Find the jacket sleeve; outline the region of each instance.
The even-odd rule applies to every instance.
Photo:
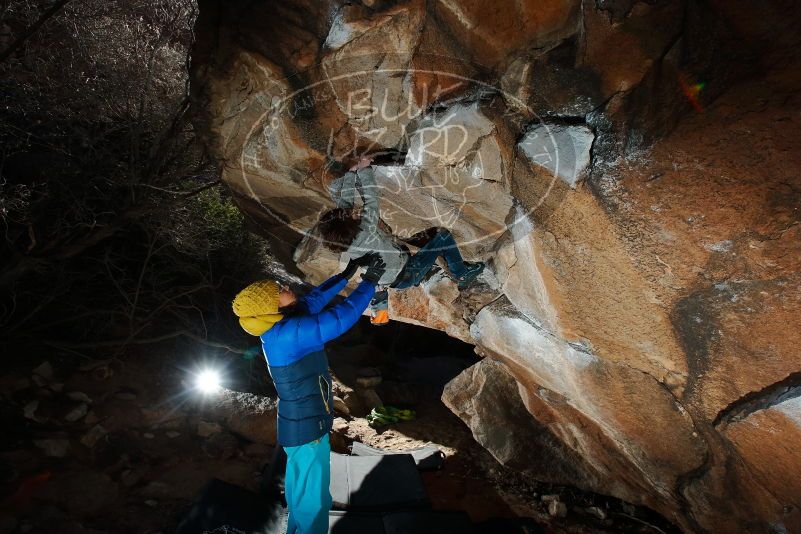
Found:
[[[330,301],[346,286],[347,281],[339,274],[333,276],[312,290],[301,299],[305,310],[309,314],[313,315],[321,312]]]
[[[350,171],[341,177],[334,180],[329,186],[329,191],[333,200],[338,208],[351,208],[354,206],[356,197],[356,183],[357,177],[355,172]]]
[[[341,303],[317,314],[305,316],[298,319],[298,332],[304,336],[304,344],[311,344],[316,345],[323,344],[341,335],[351,328],[357,321],[367,307],[375,292],[375,284],[368,281],[362,281],[356,289]]]
[[[377,185],[375,181],[373,168],[369,166],[358,171],[356,181],[356,185],[363,202],[363,209],[361,217],[361,229],[371,232],[377,228],[380,216],[380,209]]]

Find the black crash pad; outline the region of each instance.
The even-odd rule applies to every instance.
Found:
[[[176,530],[176,534],[236,533],[249,534],[284,534],[285,526],[285,508],[276,498],[253,492],[235,485],[214,479],[207,486],[198,500]]]
[[[386,513],[376,513],[331,511],[329,515],[329,534],[474,534],[475,530],[468,517],[464,512],[450,512],[426,510],[412,510]]]
[[[177,534],[232,534],[285,534],[285,509],[276,499],[214,479],[206,488],[201,497],[177,529]],[[465,512],[442,512],[423,508],[390,512],[330,511],[329,516],[329,533],[334,534],[471,534],[475,531]]]

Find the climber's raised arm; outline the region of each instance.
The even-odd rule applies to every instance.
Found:
[[[304,316],[297,318],[296,330],[303,339],[296,340],[299,346],[312,345],[321,345],[343,334],[353,326],[367,307],[375,292],[376,281],[363,280],[352,293],[340,303],[316,314]]]
[[[366,265],[365,259],[351,259],[343,271],[334,275],[302,297],[298,301],[298,307],[305,310],[308,314],[316,314],[322,311],[333,298],[337,296],[360,266]]]

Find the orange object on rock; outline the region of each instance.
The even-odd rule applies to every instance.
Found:
[[[378,310],[371,317],[370,321],[372,325],[381,326],[387,325],[389,322],[389,315],[387,310]]]

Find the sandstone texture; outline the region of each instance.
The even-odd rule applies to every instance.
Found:
[[[221,432],[220,424],[232,433],[255,443],[270,445],[276,444],[277,428],[277,403],[274,398],[225,389],[222,389],[202,405],[202,415],[212,421],[212,423],[201,421],[198,426],[197,433],[205,438]]]
[[[367,153],[380,156],[375,165],[383,228],[414,248],[414,234],[435,227],[449,228],[467,259],[489,264],[477,283],[461,293],[443,265],[419,287],[390,293],[391,318],[435,328],[474,345],[483,359],[448,384],[442,399],[496,459],[544,480],[590,489],[653,508],[687,532],[801,531],[800,487],[801,385],[801,151],[801,76],[795,8],[738,1],[725,2],[593,0],[343,2],[300,0],[248,4],[206,0],[200,2],[192,69],[192,93],[199,130],[253,229],[269,240],[273,252],[291,272],[317,284],[341,267],[339,256],[322,245],[314,226],[320,214],[335,205],[328,186],[336,177],[329,162]],[[274,436],[255,436],[248,417],[242,425],[220,420],[230,431],[267,444]]]

